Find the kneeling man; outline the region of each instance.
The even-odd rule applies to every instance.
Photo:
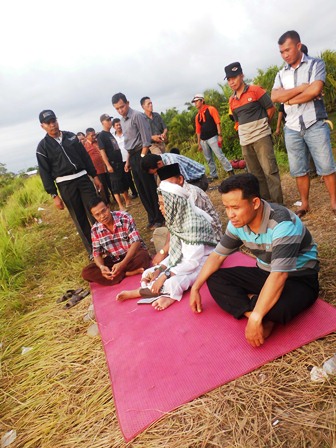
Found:
[[[90,211],[97,222],[93,226],[91,230],[92,246],[92,251],[94,258],[94,262],[85,267],[82,272],[82,277],[89,282],[94,282],[107,286],[116,284],[121,282],[124,277],[141,273],[150,266],[151,260],[145,245],[138,232],[133,217],[126,212],[120,211],[111,211],[106,204],[101,198],[96,198],[90,205]]]
[[[318,296],[319,288],[318,278],[319,262],[317,256],[317,248],[309,231],[294,213],[281,205],[269,203],[261,199],[258,180],[254,175],[248,173],[230,177],[222,182],[219,189],[229,221],[225,233],[215,250],[211,253],[191,289],[190,304],[193,311],[199,314],[202,310],[200,288],[206,281],[211,294],[220,307],[238,319],[244,316],[248,318],[245,332],[246,340],[254,347],[262,345],[271,332],[275,323],[285,324],[314,303]],[[238,250],[242,245],[246,246],[256,258],[256,267],[243,267],[221,268],[222,263],[227,256]]]

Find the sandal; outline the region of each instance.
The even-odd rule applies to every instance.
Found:
[[[300,209],[295,212],[295,213],[300,219],[305,216],[308,212],[308,210],[304,209]]]
[[[73,307],[91,293],[89,292],[91,291],[85,291],[81,294],[77,294],[73,295],[69,301],[67,302],[63,308],[64,309],[68,309]]]
[[[84,288],[80,288],[76,290],[71,289],[66,291],[66,293],[61,297],[57,299],[56,303],[61,303],[71,298],[73,295],[78,294],[82,292]]]

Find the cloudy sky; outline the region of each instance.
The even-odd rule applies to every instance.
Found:
[[[8,170],[15,172],[36,165],[35,152],[37,144],[45,135],[38,122],[38,113],[45,108],[53,109],[58,117],[61,129],[78,132],[90,127],[100,130],[99,116],[105,112],[117,116],[111,104],[111,96],[118,91],[125,93],[133,108],[140,108],[139,99],[146,94],[152,98],[155,110],[160,112],[175,106],[181,111],[194,94],[216,86],[223,81],[223,67],[239,59],[247,77],[253,78],[258,70],[282,63],[276,41],[285,30],[294,29],[300,33],[302,42],[308,46],[310,55],[317,55],[325,49],[336,49],[335,18],[335,0],[234,0],[196,0],[192,1],[172,0],[166,2],[150,0],[105,1],[95,2],[85,0],[29,1],[20,0],[2,5],[0,77],[1,82],[0,105],[0,127],[1,133],[0,162],[5,163]]]

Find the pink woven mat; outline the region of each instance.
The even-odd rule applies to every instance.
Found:
[[[125,278],[121,284],[111,287],[105,287],[93,284],[92,289],[96,316],[106,356],[120,427],[127,442],[167,413],[211,390],[235,379],[293,350],[336,330],[336,308],[319,299],[313,306],[286,326],[277,326],[268,340],[260,348],[252,348],[246,341],[244,335],[246,320],[236,320],[220,309],[211,297],[205,285],[202,292],[203,313],[197,315],[191,312],[189,305],[189,293],[186,293],[181,302],[174,304],[164,311],[157,311],[150,305],[138,305],[136,299],[120,303],[115,300],[116,294],[125,289],[133,289],[139,287],[140,276]],[[255,260],[238,252],[227,259],[224,266],[245,265],[255,265]]]

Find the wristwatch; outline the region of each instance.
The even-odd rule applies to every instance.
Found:
[[[162,255],[166,254],[165,253],[165,250],[163,249],[162,249],[158,252]]]
[[[171,276],[171,271],[167,269],[164,273],[167,279],[169,279]]]

